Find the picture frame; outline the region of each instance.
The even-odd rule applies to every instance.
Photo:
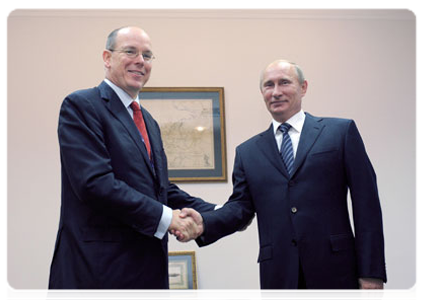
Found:
[[[195,251],[169,251],[168,255],[169,259],[169,289],[198,289],[197,282],[196,260]]]
[[[224,87],[145,87],[140,93],[141,105],[148,110],[159,124],[168,164],[169,179],[173,182],[227,181],[225,124],[224,101]]]

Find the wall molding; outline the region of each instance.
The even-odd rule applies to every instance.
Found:
[[[353,20],[357,19],[374,20],[420,20],[420,9],[416,8],[312,8],[5,8],[5,18],[22,17],[68,17],[72,18],[76,17],[97,18],[117,18],[115,17],[138,18],[189,19],[315,19],[340,19]]]

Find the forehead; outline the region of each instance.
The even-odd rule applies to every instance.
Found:
[[[268,81],[272,81],[277,80],[283,78],[293,79],[297,78],[297,75],[294,66],[288,63],[282,62],[283,63],[279,63],[271,65],[267,67],[263,74],[263,82]]]
[[[151,49],[151,42],[149,37],[143,30],[136,28],[124,28],[119,31],[116,38],[116,45],[122,47],[133,47]]]

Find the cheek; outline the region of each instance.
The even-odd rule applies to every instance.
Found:
[[[148,75],[149,76],[151,72],[152,68],[152,66],[150,65],[148,66],[146,66],[145,69]]]
[[[266,103],[270,102],[272,98],[272,92],[270,91],[264,91],[266,92],[262,93],[264,99]]]
[[[264,96],[263,98],[266,106],[269,107],[270,105],[270,99],[268,97]]]

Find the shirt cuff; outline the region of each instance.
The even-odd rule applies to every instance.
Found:
[[[172,209],[168,207],[163,205],[163,209],[161,218],[156,232],[154,235],[156,238],[161,239],[165,236],[171,223],[172,217],[173,216]]]

